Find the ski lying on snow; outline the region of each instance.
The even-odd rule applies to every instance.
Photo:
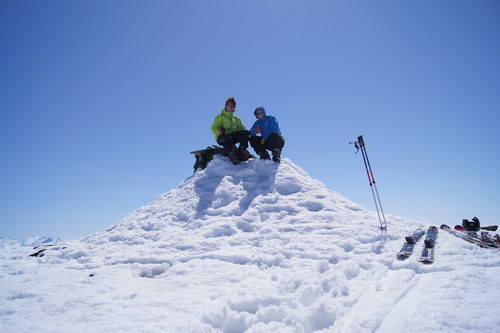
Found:
[[[493,226],[488,226],[480,227],[481,230],[494,231],[495,231],[499,228],[498,227],[497,225],[491,225]],[[462,231],[466,231],[465,227],[461,225],[456,225],[455,228],[455,230]]]
[[[481,247],[490,248],[500,248],[500,243],[494,240],[490,237],[485,234],[482,235],[483,238],[480,238],[475,232],[459,231],[451,229],[448,225],[444,224],[440,226],[440,230],[441,229],[448,232],[453,235],[466,241],[477,245]]]
[[[412,253],[415,245],[422,236],[424,235],[425,231],[423,228],[417,228],[412,234],[405,237],[405,242],[402,247],[398,254],[398,257],[402,259],[408,258]]]
[[[482,231],[481,232],[479,236],[478,233],[474,231],[470,231],[466,230],[463,226],[459,225],[455,225],[455,230],[462,232],[468,236],[469,237],[477,239],[491,247],[495,248],[496,247],[500,247],[500,237],[497,233],[495,236],[491,236],[488,232]],[[479,229],[488,230],[497,230],[490,227],[482,227]],[[493,226],[491,227],[495,227],[497,226]]]
[[[421,254],[420,261],[426,263],[432,263],[434,260],[434,254],[435,244],[437,237],[438,231],[437,227],[433,226],[430,226],[427,231],[426,236],[424,242],[424,247]]]
[[[491,225],[493,226],[488,226],[480,227],[480,229],[485,230],[492,231],[496,231],[498,229],[498,225]]]

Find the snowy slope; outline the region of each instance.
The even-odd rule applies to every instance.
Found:
[[[269,161],[252,160],[234,167],[226,158],[217,156],[204,171],[199,171],[176,188],[133,212],[107,230],[76,240],[61,242],[46,249],[43,257],[27,257],[36,250],[6,239],[0,240],[0,332],[228,332],[496,332],[500,322],[497,312],[499,307],[500,255],[498,251],[480,248],[443,233],[439,233],[435,264],[427,265],[417,262],[422,244],[418,244],[414,255],[405,261],[397,260],[396,254],[403,242],[403,236],[424,223],[388,215],[388,232],[379,230],[376,214],[330,190],[287,159],[279,165]],[[442,221],[453,226],[454,221]]]

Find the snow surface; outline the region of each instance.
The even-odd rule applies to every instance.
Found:
[[[42,243],[36,250],[11,239],[0,239],[0,332],[339,332],[497,332],[500,325],[499,310],[500,253],[496,250],[483,249],[440,231],[438,236],[435,263],[426,265],[417,261],[422,244],[417,244],[415,253],[404,262],[396,257],[405,236],[424,223],[388,215],[388,232],[381,232],[376,214],[330,190],[286,158],[279,164],[269,161],[252,160],[234,167],[225,157],[217,156],[204,171],[198,171],[175,189],[156,198],[152,203],[136,210],[108,229],[77,240],[59,241],[53,247]],[[45,249],[43,257],[28,257],[39,249]]]

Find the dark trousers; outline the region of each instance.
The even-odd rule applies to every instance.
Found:
[[[241,130],[228,134],[222,134],[217,138],[217,143],[223,146],[227,153],[230,153],[233,149],[235,144],[239,143],[241,149],[248,149],[249,134],[249,130]]]
[[[284,138],[280,135],[274,133],[269,135],[268,139],[266,140],[265,141],[264,145],[261,144],[262,137],[258,136],[254,136],[250,137],[250,144],[257,154],[263,153],[264,151],[269,150],[279,150],[281,151],[284,146],[285,142]]]

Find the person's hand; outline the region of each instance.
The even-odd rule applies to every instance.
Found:
[[[259,134],[261,133],[261,129],[260,128],[256,128],[255,131],[258,135]]]
[[[261,139],[261,145],[264,145],[265,143],[265,139]]]

